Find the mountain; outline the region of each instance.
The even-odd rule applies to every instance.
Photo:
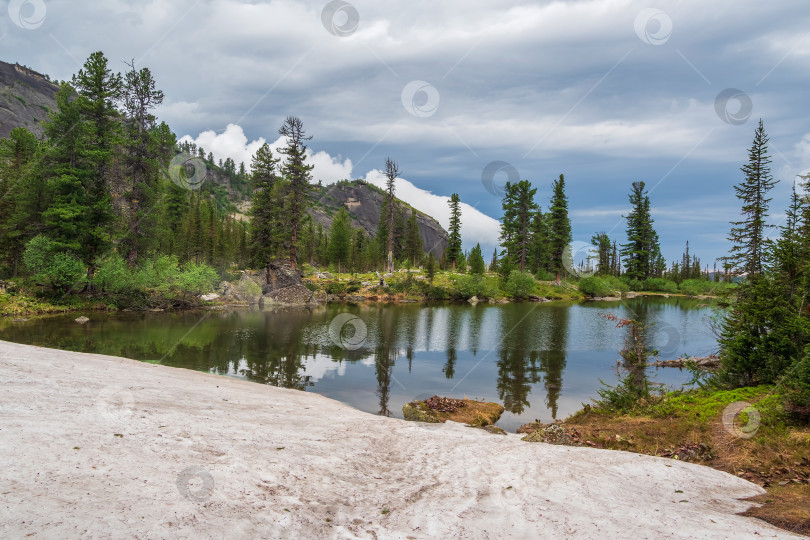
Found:
[[[45,76],[26,67],[18,64],[11,64],[0,61],[0,138],[6,138],[14,127],[24,127],[39,137],[43,132],[41,123],[46,117],[49,110],[55,107],[55,101],[54,94],[58,91],[59,87]]]
[[[38,136],[42,135],[42,123],[50,109],[55,108],[55,94],[59,87],[46,76],[21,65],[0,62],[0,138],[6,138],[14,127],[24,127]],[[340,182],[326,186],[314,185],[312,192],[313,205],[309,210],[314,220],[328,230],[340,206],[345,206],[349,212],[353,227],[363,229],[370,236],[376,235],[378,222],[385,195],[382,190],[362,180]],[[246,178],[206,160],[207,178],[213,186],[212,195],[222,207],[235,208],[238,214],[244,215],[249,207],[249,186]],[[407,219],[413,209],[415,213],[425,251],[432,251],[438,258],[447,246],[448,234],[435,219],[397,199],[396,206],[398,213]],[[114,178],[109,181],[119,206],[127,206],[126,198],[121,195],[128,189],[126,183]]]
[[[379,218],[385,199],[385,193],[381,189],[362,180],[353,181],[343,181],[325,186],[315,186],[313,193],[314,204],[310,212],[315,222],[320,223],[327,229],[331,225],[333,216],[342,205],[346,207],[352,220],[352,227],[361,228],[370,236],[376,235]],[[435,219],[396,198],[396,211],[406,219],[410,216],[411,211],[415,212],[424,250],[432,252],[437,258],[447,248],[448,234]]]

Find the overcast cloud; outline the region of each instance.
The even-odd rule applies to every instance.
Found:
[[[774,174],[783,181],[774,192],[773,219],[780,219],[795,175],[810,168],[810,116],[806,100],[810,71],[810,12],[806,0],[766,2],[725,0],[528,2],[484,1],[345,2],[331,17],[322,17],[328,2],[205,0],[195,2],[116,0],[97,1],[27,0],[18,11],[0,19],[2,60],[21,63],[60,79],[68,79],[92,51],[103,50],[117,70],[129,60],[150,68],[168,98],[158,114],[179,136],[188,136],[218,158],[246,161],[263,141],[279,144],[277,130],[286,115],[299,115],[310,134],[316,178],[326,183],[345,178],[364,178],[376,183],[386,155],[398,160],[405,179],[397,184],[402,198],[446,224],[446,197],[457,191],[464,203],[464,246],[479,242],[489,251],[496,241],[501,199],[480,181],[484,166],[497,159],[508,163],[538,188],[539,203],[546,208],[552,179],[565,173],[575,240],[587,240],[600,229],[623,241],[629,183],[643,179],[651,190],[654,217],[667,259],[678,258],[686,240],[706,264],[726,251],[725,233],[739,209],[731,187],[738,181],[757,120],[762,117],[772,142]],[[742,94],[717,104],[725,89],[739,89]]]

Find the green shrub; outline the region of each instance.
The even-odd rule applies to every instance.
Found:
[[[346,292],[350,294],[359,291],[361,288],[361,283],[358,281],[351,281],[347,284],[346,291]]]
[[[347,286],[345,283],[337,282],[330,282],[325,285],[325,290],[327,294],[332,294],[336,295],[339,294],[343,294],[347,292]]]
[[[169,294],[180,272],[179,263],[176,256],[161,255],[156,258],[145,259],[134,274],[134,284],[138,289],[145,290],[151,290],[163,295]]]
[[[599,277],[593,276],[580,279],[578,283],[579,290],[586,295],[599,297],[610,296],[615,293],[606,281]]]
[[[497,295],[497,289],[493,283],[483,276],[477,275],[461,275],[453,278],[453,283],[454,287],[450,294],[454,297],[466,300],[474,296],[481,298],[490,298]]]
[[[627,283],[629,290],[634,291],[642,291],[643,289],[643,282],[637,279],[628,279]]]
[[[691,296],[706,295],[712,295],[727,288],[729,284],[725,283],[694,279],[684,280],[680,285],[680,289],[683,293]]]
[[[123,258],[117,253],[113,253],[98,265],[94,274],[94,282],[103,292],[120,293],[134,289],[134,278]]]
[[[785,410],[800,421],[806,423],[810,423],[810,355],[806,355],[802,360],[789,370],[783,382],[783,390],[782,394],[785,400]]]
[[[27,243],[23,256],[24,263],[33,274],[35,279],[63,292],[83,286],[86,281],[86,269],[83,263],[70,253],[62,251],[58,251],[54,242],[44,235],[38,235]]]
[[[512,271],[509,276],[504,287],[506,293],[511,297],[515,299],[524,299],[533,294],[536,286],[536,283],[531,273],[516,271]]]
[[[677,293],[678,289],[677,285],[675,282],[662,278],[648,278],[641,283],[642,290],[654,292]]]
[[[182,293],[190,293],[196,295],[204,294],[213,290],[219,276],[216,270],[204,263],[195,264],[194,262],[190,261],[184,264],[181,271],[177,277],[176,286]]]
[[[611,289],[616,292],[625,293],[629,291],[630,289],[626,282],[615,276],[609,275],[599,276],[602,281]]]
[[[539,281],[555,281],[556,277],[555,274],[550,272],[546,270],[541,269],[535,274],[535,278]]]

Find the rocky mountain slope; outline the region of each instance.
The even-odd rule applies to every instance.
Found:
[[[0,61],[0,138],[6,138],[14,127],[24,127],[38,136],[42,134],[42,127],[41,123],[46,117],[49,110],[55,107],[55,101],[54,94],[58,91],[58,86],[43,75],[18,64],[11,64]]]
[[[39,136],[42,132],[41,122],[45,119],[49,110],[55,107],[54,95],[59,87],[45,76],[21,65],[0,62],[0,138],[7,137],[14,127],[24,127]],[[371,236],[376,234],[378,221],[385,195],[380,189],[361,180],[354,180],[323,186],[313,186],[312,196],[314,204],[310,212],[316,222],[328,229],[340,206],[345,206],[350,214],[353,227],[363,229]],[[216,196],[221,204],[227,200],[235,205],[240,214],[245,214],[249,206],[247,187],[243,181],[237,183],[236,179],[218,167],[206,163],[208,180],[214,183]],[[415,210],[424,249],[439,257],[447,245],[448,234],[436,220],[420,211]],[[413,208],[397,199],[397,210],[406,219]]]
[[[384,203],[384,191],[362,180],[354,180],[335,183],[327,186],[316,186],[312,196],[316,202],[311,213],[316,223],[320,223],[326,228],[330,227],[334,215],[341,206],[346,206],[352,219],[352,227],[364,229],[370,236],[376,235],[379,217]],[[435,219],[397,199],[397,211],[406,218],[410,216],[411,209],[415,211],[424,250],[432,252],[438,257],[447,248],[448,234]]]

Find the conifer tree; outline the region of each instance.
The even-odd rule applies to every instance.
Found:
[[[281,222],[284,218],[283,197],[284,186],[277,173],[278,160],[273,155],[268,143],[264,143],[252,158],[251,169],[251,175],[253,194],[250,212],[251,222],[251,246],[256,262],[266,268],[266,283],[270,284],[270,265],[273,259],[281,252],[283,244]]]
[[[400,174],[398,164],[389,158],[386,158],[385,166],[386,186],[386,204],[384,207],[385,212],[387,233],[386,248],[387,272],[394,272],[394,267],[393,263],[394,255],[394,244],[395,214],[393,210],[395,207],[395,180]]]
[[[559,285],[561,272],[563,271],[563,253],[572,239],[572,233],[568,210],[568,201],[565,192],[565,184],[564,175],[560,174],[559,178],[554,181],[552,187],[552,195],[550,203],[548,221],[548,229],[550,248],[550,256],[552,268],[556,275],[556,280]]]
[[[748,154],[749,160],[741,169],[744,175],[743,181],[735,187],[736,197],[742,201],[741,213],[742,219],[733,223],[728,238],[732,245],[729,256],[725,258],[735,273],[753,275],[762,273],[764,254],[767,244],[766,232],[769,226],[766,222],[769,203],[768,193],[778,181],[773,180],[770,168],[771,160],[768,150],[768,138],[761,118]]]
[[[530,227],[533,216],[538,207],[534,200],[537,189],[531,187],[531,183],[527,179],[514,183],[506,182],[505,193],[502,205],[504,213],[501,223],[501,244],[506,248],[508,256],[512,259],[513,263],[518,265],[521,272],[525,271],[530,244]]]
[[[289,232],[288,241],[290,265],[294,271],[297,266],[297,245],[299,229],[307,205],[310,187],[312,165],[306,163],[306,141],[311,140],[312,136],[307,136],[302,122],[298,117],[287,117],[279,131],[282,136],[286,137],[286,146],[281,151],[286,157],[282,166],[282,173],[288,184],[286,200],[285,217]]]
[[[416,218],[415,211],[412,210],[406,226],[406,244],[405,248],[406,255],[412,265],[417,266],[423,254],[423,246],[419,228]]]
[[[456,270],[457,261],[462,254],[462,242],[460,230],[461,226],[461,220],[460,199],[457,193],[453,193],[448,202],[450,209],[450,216],[448,232],[448,244],[446,252],[447,263],[452,265],[453,270]]]
[[[657,234],[653,228],[653,222],[650,212],[650,201],[645,189],[645,182],[633,182],[629,199],[632,206],[631,212],[626,216],[627,222],[627,233],[628,243],[622,245],[621,254],[624,259],[626,270],[625,274],[631,279],[644,280],[653,276],[656,270],[661,264],[661,257]]]
[[[336,265],[339,272],[347,266],[351,252],[351,246],[354,232],[349,221],[350,220],[348,212],[345,206],[341,206],[332,223],[329,234],[328,253],[330,262]]]
[[[468,258],[469,266],[469,274],[483,275],[485,271],[485,263],[482,255],[482,251],[479,243],[477,243],[475,247],[471,250]]]

